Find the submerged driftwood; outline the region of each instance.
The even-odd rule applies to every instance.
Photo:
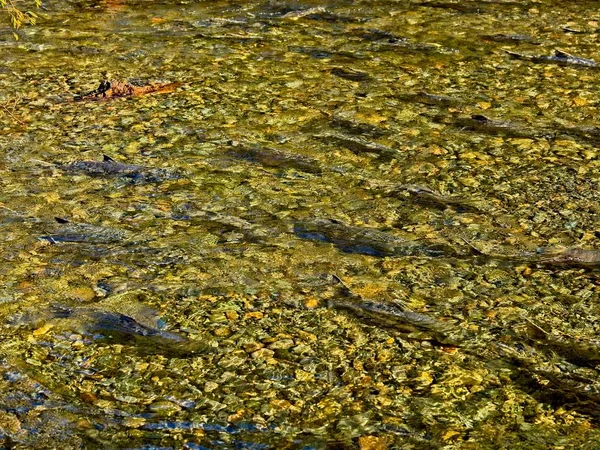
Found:
[[[154,93],[166,93],[171,92],[181,85],[180,83],[148,83],[131,81],[109,80],[104,79],[96,89],[74,96],[74,101],[95,101],[103,99],[112,99],[117,98],[139,96]]]

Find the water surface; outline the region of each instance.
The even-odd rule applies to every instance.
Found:
[[[0,267],[0,442],[7,448],[321,448],[582,448],[597,441],[600,410],[598,272],[595,268],[537,263],[539,257],[571,248],[598,249],[598,74],[595,67],[537,62],[512,58],[506,51],[532,56],[553,55],[556,50],[600,62],[598,13],[592,2],[432,1],[307,1],[279,2],[46,2],[43,22],[20,31],[18,42],[3,28],[0,102],[7,102],[0,127],[0,229],[2,233]],[[98,87],[106,71],[109,78],[143,83],[181,83],[173,93],[74,102],[74,96]],[[116,162],[143,167],[143,172],[178,175],[153,177],[63,169],[80,161],[103,161],[105,155]],[[354,294],[343,302],[376,301],[385,307],[356,315],[357,307],[331,308],[346,294],[332,276],[337,275]],[[455,202],[422,201],[397,185],[425,187]],[[191,352],[174,351],[168,336],[195,343]],[[428,323],[444,322],[444,336],[405,321]],[[67,318],[51,313],[58,306],[76,311]],[[129,327],[113,337],[115,317]],[[394,304],[411,312],[394,317]],[[101,316],[101,326],[88,323]]]

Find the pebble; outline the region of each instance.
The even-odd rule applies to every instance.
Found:
[[[295,344],[293,340],[291,339],[284,339],[274,342],[268,346],[269,349],[276,350],[280,349],[285,350],[290,348],[294,346]]]
[[[385,438],[376,436],[361,436],[358,440],[360,450],[386,450],[388,447],[387,441]]]
[[[217,389],[219,386],[217,383],[209,381],[204,384],[204,391],[207,393],[209,393]]]
[[[214,335],[220,337],[226,337],[230,335],[231,333],[231,329],[230,331],[229,327],[218,327],[220,328],[216,328],[213,332]]]
[[[257,359],[265,359],[272,358],[274,354],[274,351],[266,348],[262,348],[260,349],[255,351],[251,354],[252,358]]]
[[[263,348],[263,344],[255,342],[249,342],[243,346],[244,350],[249,353],[252,353],[262,348]]]
[[[168,414],[182,410],[180,406],[172,402],[168,401],[159,401],[149,405],[149,409],[154,412],[162,413],[166,413]]]

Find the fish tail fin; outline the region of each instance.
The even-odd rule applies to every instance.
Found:
[[[353,296],[354,294],[350,288],[346,285],[340,277],[334,274],[332,274],[332,278],[338,285],[338,289],[340,293],[341,294],[345,296]]]

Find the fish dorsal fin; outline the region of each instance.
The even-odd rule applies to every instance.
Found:
[[[349,287],[345,284],[341,278],[334,274],[332,274],[332,277],[333,281],[337,283],[339,291],[339,293],[343,295],[344,296],[351,297],[355,296],[355,295]]]
[[[97,303],[96,306],[103,311],[108,311],[124,315],[133,319],[137,322],[145,326],[152,328],[160,328],[158,311],[142,302],[151,295],[142,289],[135,289],[120,293],[114,294]]]
[[[103,154],[103,162],[115,162],[115,160],[109,156],[105,154]]]
[[[569,58],[573,58],[573,55],[571,55],[563,51],[559,50],[555,50],[555,57],[560,58],[566,59]]]

